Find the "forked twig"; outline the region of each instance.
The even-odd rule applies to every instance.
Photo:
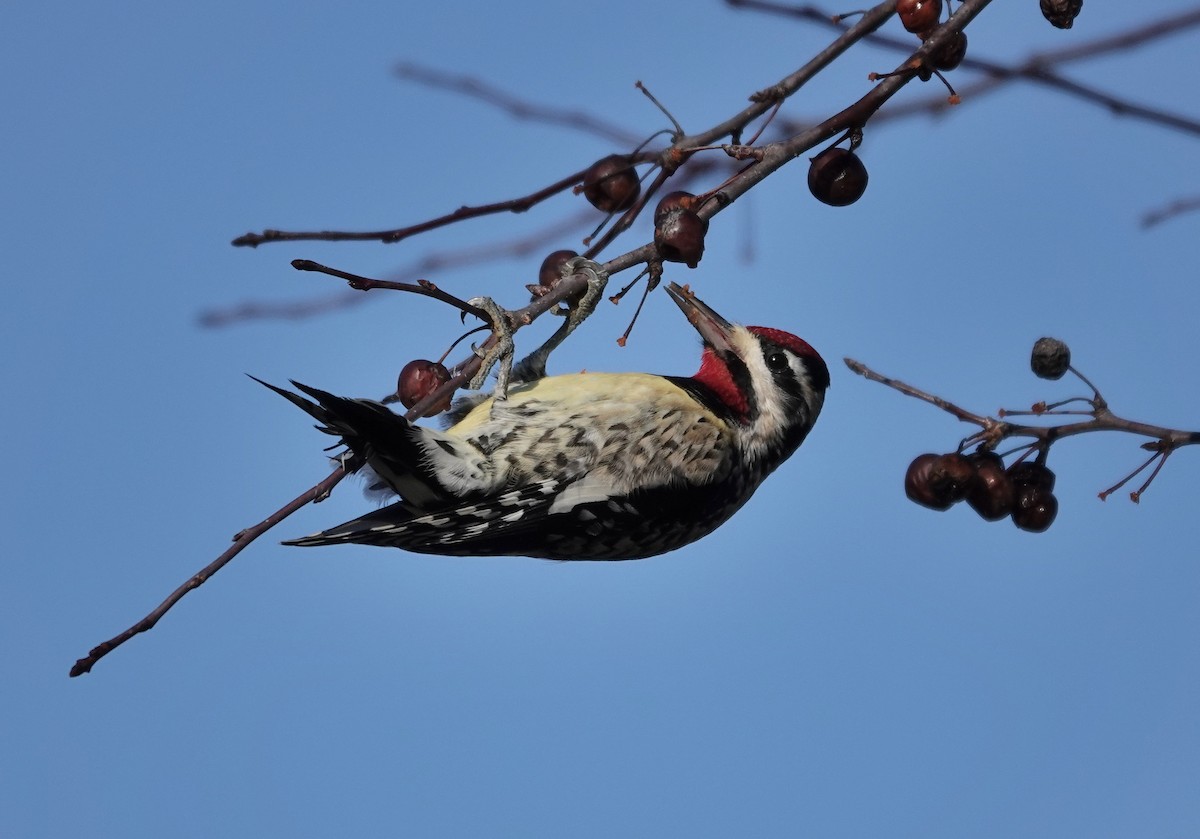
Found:
[[[980,426],[980,431],[966,439],[970,441],[986,442],[993,450],[1002,441],[1009,438],[1031,438],[1034,446],[1044,453],[1056,440],[1094,432],[1115,431],[1153,438],[1141,446],[1154,453],[1148,460],[1116,484],[1098,495],[1103,500],[1157,460],[1157,464],[1147,481],[1130,498],[1137,502],[1161,469],[1170,453],[1184,446],[1200,444],[1200,432],[1175,429],[1127,419],[1114,414],[1093,384],[1073,367],[1069,369],[1092,389],[1093,397],[1079,397],[1061,402],[1082,401],[1092,404],[1092,410],[1087,412],[1046,410],[1045,403],[1038,403],[1043,410],[1023,411],[1001,411],[1001,417],[1028,415],[1050,417],[1085,413],[1090,419],[1055,425],[1027,425],[971,412],[950,401],[903,382],[883,375],[854,359],[844,358],[847,367],[856,374],[933,405],[963,421]]]

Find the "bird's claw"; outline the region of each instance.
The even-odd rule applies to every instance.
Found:
[[[568,332],[573,330],[593,313],[605,290],[609,275],[598,263],[584,257],[575,257],[565,262],[560,270],[563,279],[579,272],[586,276],[588,286],[583,296],[575,305],[571,306],[567,314]]]
[[[595,309],[598,302],[602,297],[608,280],[608,274],[598,263],[583,257],[577,257],[564,262],[560,275],[564,280],[576,273],[583,273],[587,278],[587,288],[582,298],[565,311],[553,310],[566,315],[566,319],[544,344],[520,361],[513,370],[513,379],[517,382],[535,381],[545,376],[548,357]]]
[[[483,387],[493,366],[499,363],[494,397],[498,402],[506,399],[512,366],[514,350],[513,333],[509,313],[489,297],[476,297],[467,302],[486,312],[491,322],[493,340],[491,346],[485,350],[477,348],[474,350],[481,360],[479,370],[466,386],[470,389],[478,390]]]

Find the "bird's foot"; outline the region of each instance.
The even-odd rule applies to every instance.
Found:
[[[506,399],[514,351],[513,333],[509,313],[489,297],[477,297],[468,301],[470,305],[477,307],[487,313],[491,322],[493,340],[491,346],[486,349],[474,348],[481,360],[479,370],[467,385],[469,389],[478,390],[483,387],[493,366],[499,363],[499,368],[494,396],[497,401]]]
[[[513,370],[512,379],[517,382],[534,381],[546,376],[546,364],[550,353],[560,345],[570,333],[593,313],[604,292],[609,276],[598,263],[582,257],[576,257],[564,263],[561,274],[564,279],[576,273],[585,274],[588,284],[584,296],[566,310],[555,310],[555,314],[563,314],[566,319],[549,339],[519,362]]]
[[[570,306],[566,315],[569,328],[567,334],[572,331],[593,313],[605,290],[608,280],[608,273],[597,263],[584,257],[575,257],[565,262],[561,270],[564,278],[577,274],[586,275],[588,287],[584,295],[576,304]]]

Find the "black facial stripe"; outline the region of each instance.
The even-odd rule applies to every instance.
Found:
[[[819,356],[806,356],[802,358],[798,356],[772,341],[763,339],[762,346],[764,361],[776,384],[788,394],[802,398],[803,392],[798,379],[790,365],[773,366],[770,361],[771,357],[777,353],[781,353],[788,357],[794,356],[801,359],[809,378],[809,383],[812,388],[823,392],[830,386],[830,374],[827,366]]]
[[[755,419],[760,411],[757,402],[757,395],[753,386],[751,374],[746,364],[735,353],[722,353],[722,357],[737,387],[745,396],[747,404],[747,419]]]

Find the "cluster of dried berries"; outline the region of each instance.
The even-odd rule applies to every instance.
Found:
[[[905,475],[905,493],[910,500],[935,510],[947,510],[957,502],[965,500],[974,511],[988,522],[1010,517],[1018,528],[1033,532],[1044,532],[1054,521],[1058,506],[1053,490],[1055,474],[1040,462],[1021,461],[1005,469],[1002,459],[995,453],[981,449],[969,455],[925,453],[915,457]]]
[[[440,362],[418,359],[407,363],[398,375],[397,394],[402,405],[410,409],[419,402],[450,380],[451,376],[447,368]],[[451,403],[451,396],[447,395],[444,399],[437,402],[421,415],[428,418],[448,410]]]
[[[906,30],[915,34],[923,41],[928,39],[939,24],[943,7],[942,0],[897,0],[896,12]],[[965,56],[967,45],[966,33],[959,32],[954,35],[939,49],[929,57],[931,67],[939,71],[950,71],[959,66]],[[927,81],[931,73],[922,73],[921,78]]]
[[[704,240],[709,223],[696,212],[701,202],[691,193],[678,191],[669,193],[661,198],[654,213],[654,239],[660,258],[666,261],[684,263],[693,269],[697,266],[704,252]],[[635,204],[640,193],[640,181],[628,155],[613,154],[596,161],[585,172],[582,185],[577,188],[594,207],[608,213],[623,212]],[[546,293],[558,280],[557,265],[551,265],[551,259],[565,253],[575,256],[573,252],[555,252],[543,263],[540,282],[541,292],[534,286],[528,287],[535,296]]]
[[[627,155],[613,154],[594,162],[585,172],[582,185],[582,191],[586,199],[596,208],[607,213],[623,212],[633,206],[640,192],[640,180]]]
[[[1081,11],[1083,0],[1040,0],[1040,6],[1043,16],[1053,25],[1058,28],[1069,29],[1073,26],[1074,20]]]
[[[654,241],[661,258],[666,261],[683,263],[694,269],[703,256],[705,244],[704,239],[710,224],[696,212],[701,202],[695,195],[682,191],[669,192],[661,198],[654,212]]]
[[[825,204],[838,207],[853,204],[864,194],[868,180],[868,173],[860,158],[852,151],[834,146],[826,149],[811,159],[808,174],[808,186],[812,195]]]

